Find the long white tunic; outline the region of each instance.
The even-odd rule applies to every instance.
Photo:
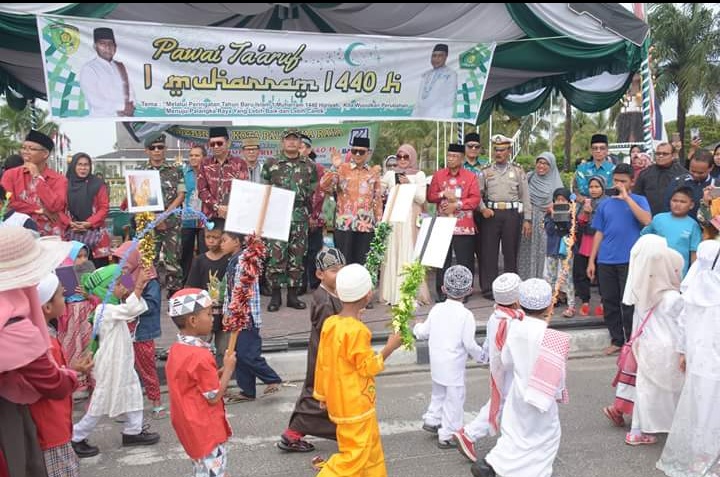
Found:
[[[685,382],[666,444],[657,467],[667,475],[673,477],[700,477],[713,460],[720,456],[720,413],[717,409],[720,398],[720,315],[716,306],[706,307],[685,303],[684,309],[680,316],[681,337],[678,350],[686,354],[686,371]],[[720,466],[717,462],[708,476],[720,476]]]
[[[416,191],[410,215],[407,221],[402,223],[394,223],[386,251],[381,272],[381,296],[384,301],[392,305],[397,304],[400,295],[399,291],[404,278],[400,274],[402,270],[402,266],[413,261],[414,248],[418,232],[417,219],[426,200],[426,175],[420,171],[415,174],[406,176],[411,183],[416,185]],[[388,171],[382,178],[383,189],[391,191],[395,186],[395,171]],[[429,289],[424,281],[418,293],[419,302],[430,303]]]
[[[683,387],[684,377],[679,368],[679,354],[676,350],[679,331],[678,318],[683,308],[683,301],[679,292],[671,290],[663,293],[663,297],[646,323],[643,333],[632,345],[638,364],[636,383],[636,393],[631,426],[647,433],[670,432],[676,407]],[[634,334],[647,315],[648,310],[639,310],[636,305],[633,320],[633,332]]]
[[[90,116],[117,117],[117,112],[125,108],[125,99],[124,84],[122,76],[115,61],[109,62],[101,58],[97,57],[84,65],[79,76],[80,85],[90,109]],[[128,84],[130,100],[135,100],[132,88]]]
[[[145,299],[138,298],[133,292],[127,299],[125,303],[118,305],[105,305],[99,330],[100,346],[95,356],[95,363],[93,373],[96,380],[96,387],[92,395],[88,413],[93,416],[108,415],[112,417],[128,412],[143,409],[143,397],[140,382],[135,369],[133,345],[127,322],[134,320],[148,309]]]
[[[413,330],[414,335],[419,339],[429,339],[428,343],[431,368],[431,375],[433,382],[446,386],[464,386],[465,380],[465,368],[468,354],[480,362],[483,357],[483,349],[475,340],[476,325],[473,314],[459,301],[448,299],[444,302],[437,304],[432,308],[425,322],[416,324]]]
[[[499,416],[501,419],[503,406],[512,384],[513,376],[513,371],[511,365],[502,361],[501,351],[498,349],[495,341],[500,321],[507,319],[504,314],[501,314],[496,311],[489,318],[486,327],[486,337],[483,347],[489,358],[490,371],[500,389],[501,397]],[[469,424],[465,426],[465,431],[469,438],[474,441],[486,436],[495,434],[489,423],[490,414],[491,400],[489,399],[481,409],[478,414]],[[507,329],[509,330],[515,320],[509,320]]]
[[[427,71],[422,75],[420,87],[417,100],[413,112],[413,116],[422,118],[433,119],[448,119],[453,117],[455,100],[457,89],[457,73],[447,66],[444,66]]]
[[[548,411],[543,413],[533,406],[525,402],[525,393],[535,364],[546,327],[545,321],[527,316],[523,321],[514,321],[508,332],[507,340],[502,352],[502,362],[513,366],[513,382],[503,409],[501,428],[501,435],[495,446],[485,458],[499,476],[506,477],[548,477],[552,475],[552,466],[560,444],[561,430],[558,414],[557,403],[553,402]],[[558,389],[557,394],[559,398],[562,389]]]

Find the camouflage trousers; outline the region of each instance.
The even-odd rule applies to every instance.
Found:
[[[292,222],[290,228],[289,241],[285,242],[273,240],[268,240],[268,247],[269,249],[266,262],[266,274],[268,282],[272,288],[279,288],[284,282],[289,287],[301,287],[304,268],[303,261],[306,251],[308,235],[308,222]]]
[[[165,285],[167,290],[172,291],[182,290],[184,281],[183,273],[180,261],[182,254],[181,229],[181,225],[180,221],[175,221],[170,219],[164,221],[168,228],[162,231],[155,230],[156,240],[156,257],[159,257],[161,249],[163,253],[165,268]]]

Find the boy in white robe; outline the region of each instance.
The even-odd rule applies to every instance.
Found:
[[[507,331],[511,325],[513,319],[523,318],[524,314],[519,308],[519,287],[522,280],[516,273],[504,273],[496,278],[492,284],[493,296],[496,304],[486,326],[486,338],[483,345],[483,350],[489,359],[490,371],[490,398],[477,415],[474,420],[453,435],[457,444],[458,451],[472,462],[476,462],[477,458],[474,443],[485,436],[497,434],[503,405],[508,392],[512,383],[512,368],[503,364],[501,357],[501,352],[507,337]]]
[[[677,351],[682,353],[679,365],[685,372],[685,382],[666,444],[657,467],[667,475],[673,477],[708,477],[720,475],[720,416],[717,410],[717,404],[720,400],[720,354],[718,350],[720,336],[720,242],[709,240],[699,243],[697,257],[681,285],[684,307],[679,320],[681,329]]]
[[[72,445],[80,457],[88,456],[95,447],[88,444],[87,439],[104,414],[112,418],[124,414],[126,419],[122,436],[122,446],[149,445],[158,443],[160,435],[143,429],[143,397],[139,379],[135,370],[133,344],[127,323],[134,320],[148,309],[146,302],[142,297],[142,292],[151,275],[145,270],[141,272],[132,293],[123,286],[118,279],[121,269],[116,263],[101,268],[90,274],[83,277],[83,287],[89,292],[104,300],[109,286],[116,281],[110,302],[98,305],[95,314],[95,320],[101,320],[99,324],[99,337],[100,345],[95,357],[94,375],[96,383],[87,412],[73,428]]]
[[[502,362],[513,366],[513,381],[504,406],[500,437],[495,446],[482,461],[475,462],[470,469],[474,477],[551,477],[552,466],[560,444],[561,431],[558,413],[557,400],[568,401],[565,389],[565,368],[569,345],[569,334],[547,329],[547,322],[540,318],[552,303],[552,289],[548,283],[539,279],[528,279],[520,285],[520,304],[526,314],[525,318],[513,322],[507,334],[507,341],[501,352]]]
[[[438,435],[438,448],[445,449],[455,447],[452,434],[463,427],[465,391],[465,367],[468,353],[479,362],[483,360],[483,349],[475,340],[476,325],[473,314],[462,303],[463,298],[471,293],[473,277],[469,269],[461,265],[456,265],[447,269],[444,276],[443,292],[449,298],[444,302],[436,304],[431,310],[426,321],[417,323],[412,331],[417,339],[428,339],[432,382],[432,397],[427,411],[423,416],[423,429]]]

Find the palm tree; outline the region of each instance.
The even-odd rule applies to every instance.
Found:
[[[716,117],[720,104],[720,13],[713,11],[701,3],[685,3],[681,5],[669,3],[653,5],[650,10],[649,20],[654,47],[653,60],[657,62],[656,73],[656,92],[661,102],[672,93],[677,93],[677,129],[681,137],[685,137],[686,113],[696,98],[701,99],[705,113],[709,117]],[[684,150],[680,153],[684,159]]]
[[[11,154],[17,153],[23,139],[33,127],[51,137],[55,135],[59,128],[57,124],[48,120],[48,112],[42,109],[27,107],[20,111],[13,109],[5,103],[0,106],[0,157],[6,157]]]

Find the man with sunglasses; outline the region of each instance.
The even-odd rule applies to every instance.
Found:
[[[633,188],[634,193],[646,197],[650,205],[651,211],[653,215],[663,212],[669,212],[669,201],[666,202],[666,194],[669,184],[676,178],[689,173],[678,161],[673,159],[673,148],[671,144],[667,142],[662,142],[657,145],[655,151],[655,163],[651,165],[640,174],[635,180],[635,184]]]
[[[344,162],[338,153],[332,156],[333,167],[324,174],[320,182],[321,188],[327,193],[335,193],[337,198],[336,218],[334,232],[335,245],[345,256],[348,264],[356,263],[364,264],[374,233],[375,225],[381,220],[383,212],[381,178],[377,169],[368,165],[370,142],[368,137],[355,137],[352,142],[350,153],[350,162]]]
[[[482,150],[479,133],[472,132],[465,135],[464,139],[465,159],[463,167],[471,172],[476,176],[478,187],[480,186],[482,179],[482,168],[488,164],[488,160],[484,158],[479,157]],[[478,266],[477,268],[478,272],[481,270],[482,244],[480,232],[482,220],[482,215],[479,207],[473,212],[476,229],[474,245],[474,251]]]
[[[242,159],[230,154],[230,143],[228,130],[224,127],[211,127],[209,131],[208,150],[210,157],[206,158],[201,165],[197,181],[198,195],[202,202],[203,212],[209,219],[220,218],[225,219],[227,214],[227,205],[233,179],[244,180],[249,179],[248,164]]]
[[[303,262],[307,246],[312,199],[318,180],[315,163],[300,153],[300,133],[295,129],[288,129],[282,133],[282,151],[274,158],[267,160],[263,166],[262,177],[265,183],[295,192],[295,196],[288,242],[270,240],[267,262],[267,279],[272,290],[271,300],[266,310],[276,313],[281,305],[281,287],[284,282],[287,286],[287,306],[299,310],[306,309],[306,304],[298,298],[298,288],[302,286],[304,269]]]
[[[166,138],[164,134],[154,134],[145,139],[145,151],[150,161],[144,165],[143,170],[159,170],[164,204],[167,212],[183,205],[185,195],[185,186],[183,170],[172,163],[168,163],[165,156],[166,146]],[[178,215],[171,215],[163,221],[158,223],[155,229],[158,258],[163,249],[166,274],[165,279],[165,284],[168,291],[168,297],[184,287],[183,273],[180,261],[182,254],[181,229],[182,221]]]
[[[494,163],[482,169],[480,188],[483,198],[479,206],[483,219],[481,230],[482,256],[480,279],[481,290],[485,298],[492,299],[492,283],[498,275],[498,266],[499,246],[502,241],[504,273],[517,273],[517,260],[521,233],[527,237],[531,235],[531,207],[529,199],[528,184],[524,169],[509,162],[512,152],[512,139],[497,133],[492,139]]]

